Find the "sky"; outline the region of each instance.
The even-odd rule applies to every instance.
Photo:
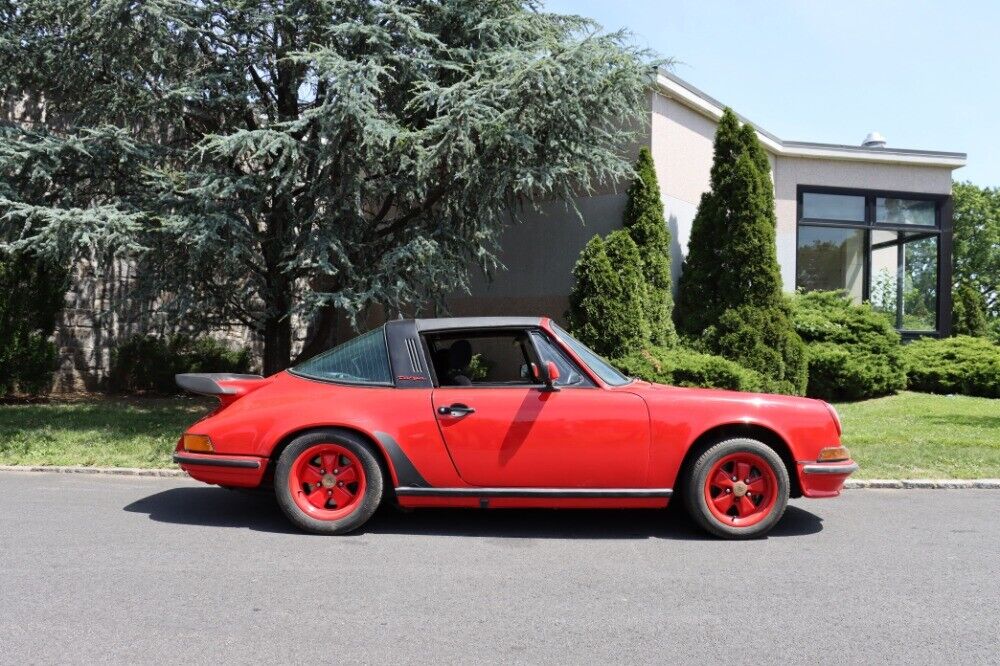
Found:
[[[678,61],[672,69],[675,74],[782,139],[858,145],[870,130],[884,134],[890,147],[967,152],[968,165],[954,172],[954,178],[988,186],[1000,186],[1000,0],[867,0],[545,0],[547,11],[592,17],[609,30],[625,28],[632,32],[634,43]]]

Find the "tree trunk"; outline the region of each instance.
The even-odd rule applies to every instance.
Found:
[[[291,286],[288,279],[276,268],[269,272],[267,302],[267,314],[264,325],[263,375],[269,376],[288,368],[291,364],[292,329],[291,322]]]
[[[266,283],[264,296],[266,311],[264,330],[263,375],[269,376],[288,368],[291,364],[292,329],[291,325],[292,283],[289,277],[282,271],[281,262],[282,252],[289,240],[287,236],[287,223],[291,216],[291,205],[287,197],[276,197],[268,217],[262,249]]]
[[[267,318],[265,322],[263,359],[262,363],[264,376],[269,376],[290,367],[292,333],[290,317],[286,311]]]

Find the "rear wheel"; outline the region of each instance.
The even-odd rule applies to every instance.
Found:
[[[684,499],[690,514],[699,525],[712,534],[733,539],[752,538],[764,535],[779,521],[786,508],[790,486],[787,470],[782,460],[774,450],[758,440],[740,438],[723,441],[713,446],[696,459],[686,488]]]
[[[383,480],[380,466],[368,442],[355,434],[334,430],[326,430],[308,433],[294,439],[285,449],[279,458],[275,474],[275,491],[279,505],[293,523],[308,531],[326,534],[342,534],[358,528],[368,520],[378,507],[383,491]]]

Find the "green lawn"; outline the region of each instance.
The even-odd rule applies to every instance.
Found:
[[[844,429],[843,441],[861,467],[858,478],[1000,478],[1000,400],[959,396],[945,396],[905,392],[898,395],[854,403],[836,404]]]
[[[185,428],[215,406],[215,400],[191,397],[187,398],[132,398],[126,399],[98,398],[79,401],[42,404],[0,404],[0,464],[29,465],[75,465],[121,467],[170,467],[172,452],[178,438]]]
[[[856,403],[838,404],[845,431],[844,440],[861,467],[860,478],[1000,478],[1000,400],[904,393],[895,396]],[[213,400],[193,398],[156,399],[136,398],[132,399],[94,399],[75,402],[20,405],[0,405],[0,464],[31,465],[72,465],[150,467],[170,467],[171,453],[180,432],[215,405]]]

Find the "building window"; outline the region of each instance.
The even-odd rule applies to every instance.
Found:
[[[875,309],[890,315],[899,330],[916,334],[941,332],[941,321],[951,316],[942,309],[942,278],[951,278],[941,274],[943,237],[950,232],[950,224],[942,225],[943,209],[948,197],[927,195],[834,190],[827,188],[800,188],[796,275],[796,288],[806,290],[842,290],[856,302],[869,301]]]
[[[859,303],[864,297],[864,267],[865,231],[858,229],[811,226],[802,226],[799,231],[797,267],[797,288],[808,290],[843,290]]]

